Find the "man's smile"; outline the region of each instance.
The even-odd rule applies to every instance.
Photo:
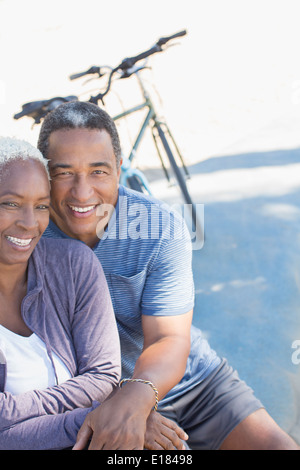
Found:
[[[73,216],[78,217],[87,217],[93,213],[98,205],[99,204],[95,204],[87,206],[79,206],[75,205],[67,204],[67,206],[70,210]]]

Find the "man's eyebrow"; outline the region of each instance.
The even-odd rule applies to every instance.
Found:
[[[64,169],[69,169],[74,167],[70,164],[62,163],[51,164],[51,161],[49,165],[51,170],[54,170],[59,168]],[[107,162],[99,161],[101,162],[93,162],[89,164],[89,167],[93,168],[98,167],[103,167],[112,168],[111,164]]]
[[[60,163],[55,164],[51,164],[51,163],[50,161],[49,166],[51,170],[59,168],[72,168],[72,165],[68,164]]]
[[[90,167],[96,167],[103,166],[109,168],[111,168],[112,167],[110,163],[101,161],[99,162],[94,162],[89,164]]]

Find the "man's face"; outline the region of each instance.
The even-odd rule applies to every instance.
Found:
[[[69,130],[59,130],[52,133],[49,138],[49,146],[48,155],[51,180],[51,201],[50,214],[51,218],[61,230],[71,237],[81,240],[91,247],[97,243],[97,226],[101,217],[99,208],[104,204],[115,206],[118,198],[118,185],[120,170],[117,166],[110,135],[104,130],[73,129]]]

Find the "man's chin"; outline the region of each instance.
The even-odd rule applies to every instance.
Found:
[[[61,230],[68,234],[70,237],[76,239],[85,243],[90,246],[96,243],[99,239],[97,235],[95,226],[89,227],[86,223],[84,226],[78,227],[68,227],[68,232],[62,229]]]
[[[74,221],[70,221],[68,216],[64,215],[64,218],[51,215],[50,217],[53,222],[57,225],[59,229],[67,235],[72,238],[77,239],[86,243],[90,240],[94,242],[99,240],[97,236],[97,225],[96,220],[90,221],[83,219],[77,219],[74,224]]]

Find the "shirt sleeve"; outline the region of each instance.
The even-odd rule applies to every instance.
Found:
[[[192,246],[189,232],[183,219],[179,216],[174,218],[174,228],[162,238],[159,251],[154,264],[147,276],[142,297],[142,314],[147,315],[166,316],[183,314],[193,309],[194,303],[194,285],[192,269]]]

